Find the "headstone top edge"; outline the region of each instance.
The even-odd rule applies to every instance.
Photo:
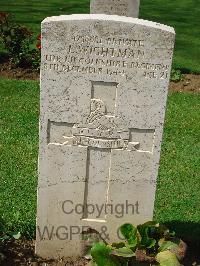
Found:
[[[173,33],[174,35],[175,33],[175,31],[173,27],[162,24],[159,23],[146,20],[135,18],[123,16],[114,15],[98,14],[73,14],[71,15],[64,15],[48,17],[44,19],[41,23],[41,25],[44,25],[45,23],[56,22],[66,21],[77,20],[93,20],[102,21],[102,20],[106,21],[110,21],[110,20],[118,22],[132,23],[149,27],[155,28]]]

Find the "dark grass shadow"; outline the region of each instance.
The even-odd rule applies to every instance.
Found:
[[[178,68],[181,72],[183,74],[199,74],[199,72],[194,70],[192,71],[191,69],[187,68],[178,67]]]
[[[8,61],[9,60],[9,56],[7,52],[3,51],[0,51],[0,64],[2,64]]]
[[[200,223],[188,222],[172,221],[168,221],[170,222],[165,222],[165,225],[171,230],[176,232],[176,236],[180,237],[188,246],[187,256],[186,257],[183,262],[183,266],[189,266],[196,265],[196,266],[200,265]]]

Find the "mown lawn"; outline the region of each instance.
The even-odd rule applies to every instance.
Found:
[[[146,0],[141,0],[140,18],[146,19],[166,24],[175,27],[176,32],[177,34],[174,60],[173,67],[181,69],[184,72],[193,72],[200,73],[200,28],[200,0],[152,0],[154,1]],[[89,13],[89,0],[50,0],[46,1],[34,0],[1,0],[1,11],[11,12],[15,15],[18,22],[26,25],[32,28],[36,35],[40,33],[40,23],[45,17],[54,15],[78,13]]]
[[[1,77],[0,82],[1,108],[0,113],[0,161],[1,165],[0,172],[0,216],[9,227],[16,230],[20,230],[25,237],[34,237],[35,229],[36,205],[37,167],[38,139],[39,93],[39,86],[37,82],[29,81],[19,81],[3,79]],[[199,223],[200,211],[199,207],[200,199],[200,184],[198,175],[200,171],[200,158],[199,154],[200,146],[199,138],[200,126],[199,122],[200,112],[200,94],[178,93],[170,93],[168,103],[165,130],[157,192],[155,214],[155,219],[174,226],[180,235],[191,237],[200,240],[200,227]]]
[[[12,80],[0,79],[0,93],[1,97],[0,114],[0,199],[0,217],[5,221],[7,225],[20,231],[27,236],[33,236],[35,229],[36,199],[37,173],[38,134],[39,96],[39,87],[37,82],[23,82]]]
[[[161,165],[159,173],[157,192],[156,196],[155,213],[154,219],[166,223],[173,228],[182,236],[194,241],[194,238],[200,245],[200,179],[200,125],[199,121],[200,117],[200,94],[180,93],[169,93],[166,118],[164,133],[164,138],[161,157]]]

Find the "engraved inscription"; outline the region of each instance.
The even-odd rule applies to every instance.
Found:
[[[71,37],[71,43],[67,44],[62,54],[43,54],[42,69],[46,71],[53,71],[59,73],[71,73],[92,74],[114,76],[121,76],[128,79],[128,70],[140,70],[141,76],[150,79],[154,78],[159,79],[167,79],[168,77],[169,66],[162,63],[151,63],[145,60],[145,56],[148,51],[145,47],[145,39],[117,38],[105,37],[100,38],[94,35],[88,36],[75,35]]]

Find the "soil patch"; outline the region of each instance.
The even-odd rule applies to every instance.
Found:
[[[36,256],[34,252],[35,241],[20,239],[22,240],[9,241],[3,242],[5,243],[0,243],[0,265],[3,266],[85,266],[88,264],[88,260],[81,258],[75,261],[69,258],[64,260],[44,260]],[[200,266],[199,245],[194,246],[192,243],[188,243],[189,248],[186,257],[182,263],[182,265],[187,266]]]
[[[0,63],[0,76],[3,77],[12,79],[23,80],[39,80],[39,71],[33,71],[32,69],[20,68],[16,68],[12,67],[10,63],[8,62],[2,62],[4,63]]]
[[[33,71],[32,69],[20,68],[13,68],[9,62],[4,60],[5,61],[0,63],[0,76],[3,77],[14,79],[23,80],[39,80],[39,71]],[[199,93],[200,91],[200,75],[189,74],[185,74],[179,82],[170,82],[170,88],[169,86],[170,91],[185,92],[192,92]]]
[[[81,258],[75,261],[72,261],[72,259],[58,260],[44,260],[36,256],[34,252],[35,241],[27,240],[17,240],[15,241],[8,241],[4,243],[0,244],[0,265],[3,266],[85,266],[88,264],[88,260]]]
[[[182,79],[178,82],[170,82],[170,89],[171,91],[184,92],[193,92],[200,93],[200,75],[189,74],[185,74]]]

